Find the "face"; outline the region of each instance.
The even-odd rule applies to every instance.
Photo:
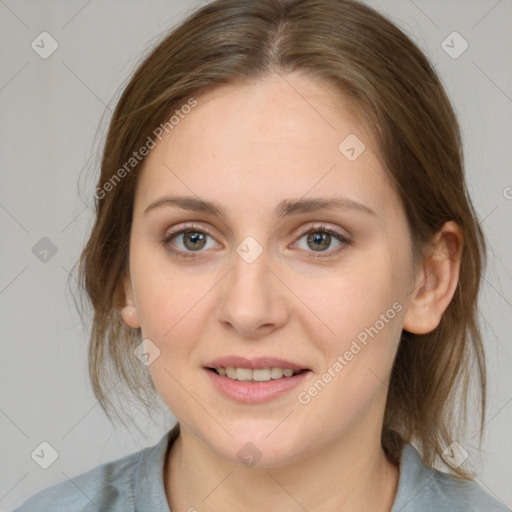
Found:
[[[123,316],[128,324],[138,328],[160,353],[148,367],[159,395],[180,423],[210,449],[235,462],[241,462],[239,451],[251,442],[262,466],[276,467],[327,448],[342,439],[363,439],[380,434],[389,377],[413,284],[410,236],[403,207],[380,163],[375,142],[360,121],[361,117],[349,100],[327,86],[297,73],[285,77],[275,76],[256,85],[224,86],[197,99],[197,105],[150,151],[138,180],[130,243],[129,277],[125,282],[126,300],[136,314]],[[214,382],[222,378],[205,368],[215,359],[225,356],[280,358],[305,369],[291,388],[273,397],[251,403],[221,392]],[[168,202],[154,205],[160,198],[186,196],[217,204],[223,213],[185,208]],[[285,205],[315,199],[340,201],[335,207],[287,209]],[[261,385],[247,382],[238,391],[240,397],[248,387]]]

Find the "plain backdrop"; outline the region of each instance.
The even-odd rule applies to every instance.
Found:
[[[143,55],[189,12],[204,2],[176,0],[67,0],[55,1],[0,0],[0,218],[1,240],[0,283],[0,511],[10,510],[39,490],[156,443],[175,420],[168,411],[153,419],[138,415],[141,431],[113,428],[93,396],[87,375],[88,326],[82,326],[67,285],[70,270],[79,256],[92,221],[92,193],[99,170],[97,140],[101,140],[113,103]],[[386,14],[421,46],[438,70],[458,114],[463,133],[469,189],[489,242],[489,265],[484,279],[480,305],[489,373],[489,405],[482,452],[477,450],[476,438],[469,439],[464,446],[470,455],[466,463],[477,472],[479,485],[512,507],[512,427],[511,254],[512,193],[511,152],[512,86],[510,52],[512,45],[512,4],[510,0],[372,0],[367,2]],[[44,470],[30,456],[45,441],[57,450],[58,460]],[[58,43],[58,48],[45,60],[31,45],[45,31]],[[43,262],[37,249],[49,250]]]

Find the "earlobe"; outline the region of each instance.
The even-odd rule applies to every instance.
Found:
[[[121,310],[121,315],[125,323],[130,327],[136,329],[140,327],[140,324],[136,307],[131,305],[125,305]]]
[[[121,316],[124,322],[130,327],[136,329],[140,328],[140,323],[136,306],[134,301],[133,294],[133,290],[131,285],[131,281],[129,277],[125,275],[122,279],[123,297],[121,308]]]
[[[463,241],[462,231],[459,225],[453,221],[447,221],[434,237],[430,244],[430,253],[426,256],[423,266],[418,274],[409,307],[404,320],[403,329],[416,334],[425,334],[434,330],[440,323],[442,316],[452,299],[457,288],[458,282]]]

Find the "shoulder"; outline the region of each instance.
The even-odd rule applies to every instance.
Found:
[[[429,501],[435,501],[446,506],[448,510],[455,512],[511,512],[504,504],[500,502],[476,483],[472,481],[463,480],[437,470],[430,470],[431,477],[428,485],[426,494],[429,498]]]
[[[58,512],[62,511],[79,512],[106,510],[131,510],[128,505],[133,502],[133,470],[141,456],[143,450],[134,454],[106,463],[40,491],[21,504],[14,512]]]
[[[21,504],[12,512],[96,512],[100,511],[119,512],[130,512],[140,509],[141,500],[146,503],[150,500],[158,504],[158,509],[165,510],[166,501],[163,486],[163,465],[165,458],[166,449],[171,438],[170,434],[177,431],[174,429],[164,435],[158,444],[96,467],[86,472],[73,477],[40,491]]]
[[[406,444],[403,448],[400,464],[400,475],[396,499],[391,512],[436,512],[440,510],[451,512],[511,512],[508,508],[488,493],[475,482],[462,479],[432,468],[428,468],[423,464],[417,450],[410,444]]]

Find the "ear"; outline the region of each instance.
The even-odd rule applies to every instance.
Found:
[[[130,277],[126,272],[123,272],[120,282],[120,288],[121,288],[119,301],[120,307],[120,311],[123,321],[130,327],[136,329],[140,328],[140,323],[136,306],[134,299],[134,295]]]
[[[448,220],[436,234],[428,245],[429,249],[421,269],[417,274],[410,304],[404,320],[403,329],[416,334],[423,334],[433,331],[439,324],[443,314],[451,301],[456,290],[458,283],[463,242],[462,230],[456,222]]]

